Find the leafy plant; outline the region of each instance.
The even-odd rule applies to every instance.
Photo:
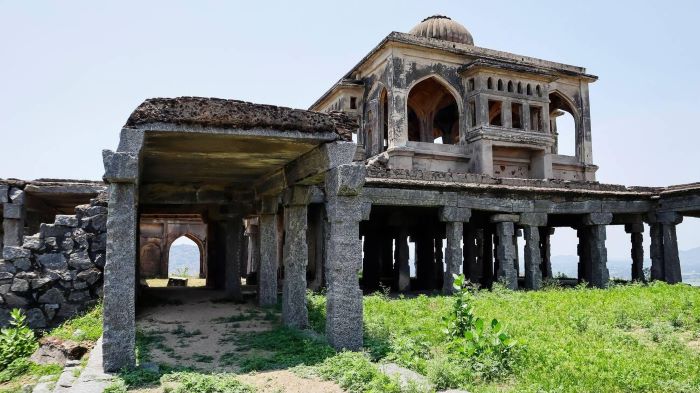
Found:
[[[254,388],[241,382],[231,374],[202,374],[194,372],[184,371],[164,375],[161,379],[161,382],[172,382],[177,383],[177,387],[171,392],[176,393],[251,393],[256,392]]]
[[[488,323],[482,318],[475,316],[474,309],[474,298],[468,285],[465,285],[465,279],[463,275],[454,275],[455,300],[453,306],[452,313],[448,319],[448,325],[446,332],[451,341],[450,349],[464,359],[471,359],[472,370],[477,374],[489,379],[509,368],[511,354],[517,343],[507,331],[505,325],[494,318]]]
[[[10,314],[11,319],[9,323],[10,327],[1,329],[0,332],[0,370],[3,370],[16,359],[26,357],[32,354],[37,349],[37,342],[33,331],[26,325],[26,317],[22,311],[18,309],[13,309]]]

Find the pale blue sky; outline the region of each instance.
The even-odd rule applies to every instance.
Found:
[[[0,1],[0,177],[34,178],[45,177],[99,179],[102,174],[101,149],[117,147],[118,131],[132,110],[146,98],[190,95],[219,97],[306,108],[391,31],[407,31],[425,17],[439,12],[464,24],[473,33],[475,45],[582,66],[601,78],[591,88],[594,161],[600,166],[599,181],[635,185],[663,185],[699,181],[700,107],[700,56],[698,52],[700,2],[668,2],[608,1],[564,2],[556,1],[344,1],[293,2],[155,1]],[[700,245],[700,220],[688,220],[678,228],[681,248],[685,249]],[[609,232],[610,257],[627,257],[627,238],[616,229]],[[561,249],[555,247],[555,253],[572,254],[570,236]]]

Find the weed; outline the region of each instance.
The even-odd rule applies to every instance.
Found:
[[[34,332],[27,326],[26,317],[22,311],[18,309],[13,309],[10,313],[10,318],[9,327],[0,329],[0,370],[4,370],[7,366],[17,359],[31,355],[38,346]]]
[[[102,304],[98,303],[95,307],[78,316],[68,320],[48,333],[48,336],[55,337],[65,340],[82,341],[88,341],[95,342],[102,334]]]
[[[213,361],[213,357],[209,355],[198,354],[194,354],[192,358],[197,362],[202,363],[210,363]]]
[[[203,374],[184,371],[164,375],[161,379],[161,382],[173,382],[178,384],[172,391],[172,393],[251,393],[256,392],[254,388],[241,382],[230,374]]]
[[[632,324],[630,319],[626,311],[624,310],[623,310],[616,312],[614,325],[618,328],[624,330],[629,330],[632,328]]]
[[[187,331],[184,327],[184,326],[179,324],[176,328],[171,331],[171,333],[179,337],[180,338],[189,338],[200,335],[202,334],[200,330],[198,329],[191,331]]]

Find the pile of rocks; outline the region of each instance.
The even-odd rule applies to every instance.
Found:
[[[57,215],[53,224],[41,224],[39,233],[32,236],[24,236],[22,247],[5,245],[0,262],[0,325],[5,325],[9,318],[9,311],[13,308],[21,308],[25,310],[28,322],[31,327],[40,329],[55,325],[94,304],[102,293],[103,268],[105,263],[107,207],[106,195],[102,194],[86,205],[76,206],[75,215]]]

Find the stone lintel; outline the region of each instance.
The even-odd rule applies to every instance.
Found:
[[[105,169],[104,180],[111,183],[136,183],[139,173],[139,162],[137,153],[119,152],[115,152],[108,150],[103,150],[103,161]]]
[[[364,164],[349,164],[336,167],[327,172],[325,185],[327,194],[342,196],[354,196],[359,195],[365,183],[366,171]]]
[[[296,186],[286,189],[283,196],[283,200],[284,206],[295,206],[308,205],[310,201],[312,193],[310,187],[306,186]]]
[[[311,184],[322,183],[325,172],[340,165],[351,164],[356,150],[357,145],[352,142],[334,142],[324,144],[306,153],[289,164],[285,168],[285,177],[289,184]]]
[[[539,227],[546,226],[547,222],[547,214],[539,213],[521,213],[520,215],[519,224],[525,226],[530,226]]]
[[[516,214],[496,214],[492,216],[491,216],[489,220],[489,221],[493,223],[506,222],[510,222],[515,223],[519,221],[520,220],[520,216]]]
[[[25,213],[24,204],[4,203],[3,206],[3,219],[22,219]]]
[[[582,219],[583,225],[608,225],[612,223],[613,216],[612,213],[590,213],[584,215]]]
[[[471,215],[471,209],[452,206],[444,206],[439,209],[439,217],[440,221],[445,222],[462,222],[464,223],[469,222]]]
[[[632,223],[628,224],[625,224],[625,232],[628,233],[643,233],[644,231],[644,224],[642,223]]]

